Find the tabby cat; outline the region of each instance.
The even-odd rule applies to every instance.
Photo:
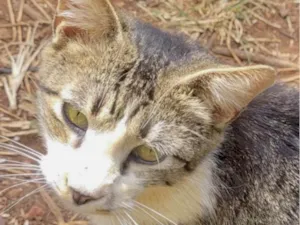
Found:
[[[61,199],[70,208],[84,216],[94,225],[131,224],[140,225],[175,224],[182,225],[289,225],[298,224],[298,169],[299,125],[298,91],[279,84],[274,85],[275,71],[267,66],[232,67],[222,64],[197,43],[183,36],[170,34],[138,20],[117,9],[107,0],[66,0],[59,3],[53,26],[53,41],[43,50],[43,61],[40,73],[40,89],[38,95],[39,119],[47,151],[40,164],[43,174]]]

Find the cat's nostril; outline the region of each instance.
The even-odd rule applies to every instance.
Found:
[[[80,205],[82,205],[94,200],[97,200],[91,196],[85,195],[73,189],[71,189],[72,195],[73,200],[75,204]]]

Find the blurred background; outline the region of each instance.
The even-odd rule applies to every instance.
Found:
[[[39,53],[51,37],[51,24],[56,5],[56,0],[0,0],[0,175],[0,225],[1,218],[6,220],[7,224],[20,225],[48,225],[53,224],[66,225],[85,224],[85,220],[62,209],[51,193],[47,193],[43,188],[38,189],[39,183],[26,183],[19,185],[21,181],[34,178],[26,169],[5,169],[5,160],[20,161],[26,163],[33,163],[7,147],[7,143],[12,143],[11,139],[44,153],[39,134],[36,119],[36,111],[34,102],[40,59]],[[285,82],[292,86],[298,88],[299,76],[299,0],[138,0],[113,0],[114,6],[129,11],[132,15],[152,23],[156,26],[172,32],[183,32],[198,41],[212,53],[226,63],[234,65],[267,64],[276,68],[279,82]],[[4,174],[10,176],[5,178]],[[14,177],[19,179],[10,179]]]

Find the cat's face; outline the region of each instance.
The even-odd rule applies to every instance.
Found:
[[[44,50],[43,61],[40,76],[40,90],[38,99],[39,117],[48,153],[41,161],[41,168],[47,180],[66,203],[75,210],[85,214],[97,216],[97,220],[109,221],[112,217],[115,221],[125,212],[117,210],[130,207],[150,207],[178,223],[184,213],[187,219],[213,208],[215,189],[213,179],[213,164],[212,152],[221,141],[226,124],[258,93],[272,83],[273,79],[272,71],[266,67],[258,67],[239,69],[229,69],[211,62],[211,66],[190,62],[182,66],[171,65],[153,70],[161,55],[151,60],[142,54],[130,31],[129,20],[120,20],[108,2],[103,0],[87,0],[86,3],[79,1],[77,6],[69,10],[55,25],[56,34],[52,43]],[[139,221],[148,224],[157,223],[144,213],[131,211]],[[99,31],[90,30],[90,26],[97,25],[97,20],[106,23]],[[148,60],[149,68],[140,68],[142,60]],[[97,9],[105,14],[106,21],[101,13],[93,15]],[[75,18],[73,14],[82,19]],[[259,75],[264,72],[264,76]]]
[[[163,83],[158,79],[160,86],[149,80],[145,81],[135,78],[136,64],[138,64],[137,53],[132,46],[114,43],[92,45],[69,41],[64,47],[57,50],[52,43],[44,52],[44,63],[41,75],[41,90],[39,96],[40,120],[42,125],[48,153],[42,160],[41,165],[44,175],[60,196],[74,209],[87,214],[97,214],[104,210],[110,210],[123,207],[128,204],[132,204],[134,199],[144,199],[144,203],[148,205],[152,202],[161,202],[162,198],[172,198],[177,194],[176,185],[185,181],[195,167],[193,164],[207,156],[211,149],[219,143],[220,133],[212,129],[210,109],[203,101],[192,95],[192,89],[188,86],[165,91],[161,90]],[[83,199],[79,204],[73,200],[74,191],[90,197],[92,200]],[[108,54],[109,49],[114,49],[114,54]]]

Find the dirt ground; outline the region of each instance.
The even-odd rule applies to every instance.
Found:
[[[298,88],[299,73],[299,2],[290,0],[274,1],[269,0],[235,1],[209,0],[169,0],[165,1],[153,0],[112,0],[117,7],[128,10],[132,14],[167,30],[186,33],[197,40],[213,54],[228,64],[237,65],[246,65],[256,63],[267,64],[276,67],[279,81],[286,82]],[[39,134],[35,117],[36,112],[34,102],[35,91],[37,87],[38,67],[40,60],[38,47],[43,45],[43,41],[51,37],[51,19],[55,11],[56,0],[0,0],[0,136],[11,138],[44,154],[45,152]],[[20,225],[85,224],[84,219],[61,208],[59,202],[51,192],[40,191],[27,197],[11,208],[15,203],[37,188],[40,184],[30,183],[12,187],[21,181],[6,178],[5,175],[13,175],[17,178],[26,179],[34,179],[32,175],[22,175],[30,172],[23,170],[6,170],[1,164],[3,159],[35,163],[4,147],[9,141],[0,137],[0,225],[3,218],[7,224]],[[12,89],[10,77],[12,65],[9,55],[17,55],[22,47],[28,45],[28,51],[36,52],[37,56],[31,59],[29,54],[26,59],[30,62],[30,66],[20,81],[20,86],[17,92],[17,104],[13,106],[7,94],[6,85]],[[216,10],[221,2],[228,2],[227,6],[220,11]],[[33,42],[28,38],[32,36]],[[34,47],[29,47],[34,43]]]

